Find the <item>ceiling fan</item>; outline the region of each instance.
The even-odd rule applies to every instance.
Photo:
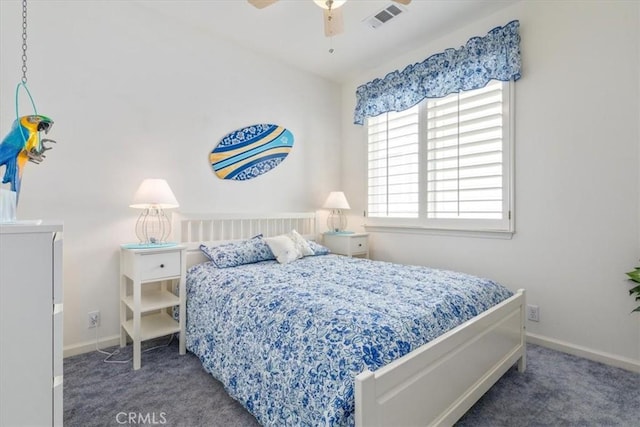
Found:
[[[343,24],[342,13],[340,7],[348,0],[313,0],[318,6],[324,9],[324,26],[325,36],[330,37],[337,35],[343,32]],[[278,1],[279,0],[247,0],[250,4],[259,9],[269,6]],[[391,0],[404,5],[408,5],[412,0]]]

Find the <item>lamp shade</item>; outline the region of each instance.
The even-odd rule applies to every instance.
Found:
[[[331,209],[351,209],[345,195],[342,191],[331,191],[322,208]]]
[[[152,207],[162,209],[175,208],[179,206],[178,202],[166,180],[162,179],[145,179],[141,184],[136,192],[130,205],[131,208],[135,208],[144,209]]]

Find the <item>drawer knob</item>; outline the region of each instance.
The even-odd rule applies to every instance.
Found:
[[[160,264],[160,268],[164,268],[164,264]]]
[[[359,247],[363,247],[362,246],[361,242],[360,244],[358,244]]]

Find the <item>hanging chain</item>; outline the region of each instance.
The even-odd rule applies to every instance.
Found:
[[[27,74],[26,76],[27,70],[27,0],[22,0],[22,16],[23,20],[22,25],[23,32],[22,33],[22,68],[22,78],[21,80],[23,84],[27,84]]]

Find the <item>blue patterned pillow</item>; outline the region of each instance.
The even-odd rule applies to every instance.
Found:
[[[250,239],[238,242],[233,242],[215,246],[209,246],[202,244],[200,246],[201,251],[212,261],[217,268],[222,268],[233,267],[245,264],[249,264],[267,260],[272,260],[276,258],[260,234]]]
[[[326,255],[330,253],[330,250],[326,247],[314,241],[309,240],[307,242],[314,253],[314,255]]]

